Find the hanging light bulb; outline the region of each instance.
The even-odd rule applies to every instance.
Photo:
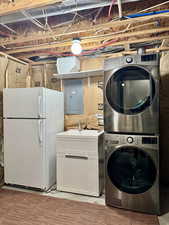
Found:
[[[82,47],[80,43],[80,39],[76,38],[77,39],[73,39],[72,43],[71,50],[74,55],[80,55],[82,51]]]

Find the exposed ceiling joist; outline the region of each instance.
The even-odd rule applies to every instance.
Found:
[[[138,53],[137,52],[136,50],[133,50],[129,51],[123,51],[119,53],[107,54],[102,54],[101,56],[97,56],[97,57],[101,58],[99,57],[104,58],[111,58],[120,57],[124,55],[129,55]],[[169,47],[160,47],[158,48],[151,48],[146,50],[147,53],[152,52],[158,52],[165,51],[169,51]],[[50,61],[45,61],[35,62],[31,62],[30,64],[35,66],[47,64],[56,64],[56,60],[52,60]]]
[[[53,4],[62,2],[62,0],[15,0],[9,3],[1,3],[0,6],[0,16],[2,16],[14,13],[19,11],[22,10],[37,8],[42,7]]]
[[[119,56],[128,55],[135,54],[138,52],[135,50],[131,51],[133,50],[129,51],[125,51],[118,53],[108,54],[104,54],[100,57],[110,58],[121,57]],[[156,52],[167,51],[169,50],[169,47],[160,47],[156,48],[151,48],[146,50],[146,53]]]
[[[167,35],[163,36],[153,37],[144,38],[133,40],[122,41],[118,41],[109,45],[110,46],[119,46],[129,44],[141,43],[154,41],[166,39],[166,40],[169,39],[169,36]],[[56,50],[55,51],[55,46],[51,46],[53,45],[49,46],[48,46],[47,50],[46,48],[39,50],[39,51],[43,52],[44,56],[45,54],[50,55],[57,55],[61,54],[61,56],[63,52],[68,52],[70,51],[70,47],[65,47],[59,48]],[[83,45],[83,47],[84,50],[89,50],[94,49],[98,47],[98,44],[94,44],[91,46],[87,44]],[[32,52],[33,51],[37,51],[36,55],[38,56],[39,54],[38,55],[38,50],[34,49],[34,50],[32,48]],[[20,51],[19,53],[21,53]]]
[[[106,41],[114,39],[116,44],[117,43],[121,40],[125,38],[136,37],[142,37],[145,35],[162,33],[163,32],[169,32],[169,27],[161,27],[163,28],[158,28],[150,29],[139,31],[125,33],[113,35],[111,32],[109,35],[94,36],[92,37],[86,37],[86,38],[81,40],[82,47],[84,48],[87,46],[85,45],[90,45],[90,48],[92,48],[91,44],[94,45],[99,45],[103,42],[101,41]],[[19,49],[15,49],[6,51],[8,54],[12,54],[28,52],[42,50],[55,48],[68,47],[70,48],[71,44],[72,46],[72,41],[70,40],[68,41],[48,44],[40,45],[32,47],[28,47]],[[161,37],[156,37],[159,38]],[[155,39],[158,40],[160,39]],[[166,38],[166,35],[165,36]]]
[[[15,40],[7,39],[1,41],[0,44],[2,46],[6,46],[10,45],[17,44],[25,43],[33,41],[38,41],[45,40],[55,37],[55,39],[58,38],[65,39],[63,40],[76,36],[74,35],[79,35],[80,37],[84,36],[83,37],[91,35],[92,32],[97,32],[95,31],[103,30],[111,28],[115,28],[127,25],[134,25],[134,24],[142,22],[145,26],[149,24],[146,22],[152,21],[156,21],[156,19],[163,18],[168,19],[169,17],[169,13],[165,13],[161,15],[158,15],[150,16],[139,18],[135,18],[119,21],[113,21],[106,23],[94,26],[93,25],[90,29],[76,30],[72,32],[65,33],[64,34],[62,30],[57,30],[57,32],[53,32],[52,36],[51,34],[32,35],[25,37],[20,36],[16,37],[15,36]],[[166,31],[168,30],[161,30],[161,32]]]

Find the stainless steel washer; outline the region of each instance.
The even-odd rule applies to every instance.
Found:
[[[116,134],[105,134],[105,188],[106,204],[108,205],[131,210],[156,214],[160,214],[159,199],[159,137],[157,136],[120,135]]]
[[[104,117],[105,131],[112,133],[151,134],[159,134],[159,125],[158,121],[159,115],[159,60],[158,54],[146,54],[144,55],[136,55],[120,57],[120,58],[109,59],[105,61],[104,97]]]

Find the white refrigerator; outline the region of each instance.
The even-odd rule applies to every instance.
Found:
[[[64,100],[63,93],[56,91],[40,87],[35,88],[8,88],[3,90],[3,106],[4,128],[4,167],[5,183],[19,185],[46,190],[56,183],[56,152],[57,148],[56,143],[56,133],[63,131],[64,127]]]

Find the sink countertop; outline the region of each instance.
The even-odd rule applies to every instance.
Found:
[[[99,131],[101,130],[83,130],[79,131],[78,129],[73,129],[63,132],[57,134],[57,136],[62,137],[66,137],[64,136],[71,137],[79,137],[77,138],[84,137],[97,137],[104,133],[104,131],[103,130]]]

